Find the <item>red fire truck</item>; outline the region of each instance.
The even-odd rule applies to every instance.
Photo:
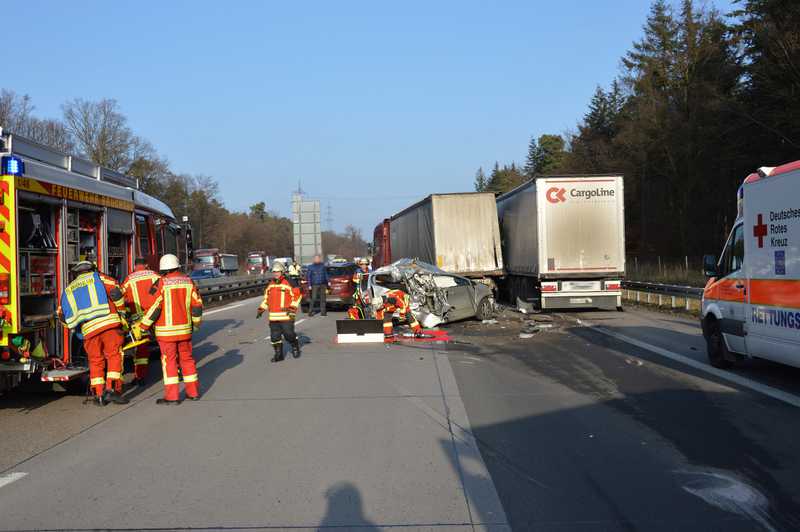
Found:
[[[0,132],[0,291],[0,391],[32,379],[64,385],[68,382],[83,380],[88,373],[87,362],[78,342],[55,318],[59,295],[69,281],[69,270],[73,264],[88,257],[95,258],[100,269],[120,280],[130,272],[135,257],[145,257],[153,268],[164,253],[175,253],[185,265],[191,260],[191,235],[189,227],[178,223],[169,207],[157,199],[138,190],[136,180],[79,158],[64,154],[16,135]]]

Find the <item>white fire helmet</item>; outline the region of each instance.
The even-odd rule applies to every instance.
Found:
[[[165,271],[174,270],[180,268],[179,259],[175,255],[171,254],[166,254],[160,258],[159,268],[161,271]]]

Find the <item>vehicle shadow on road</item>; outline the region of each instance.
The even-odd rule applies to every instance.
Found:
[[[324,531],[330,529],[356,529],[360,532],[378,532],[380,528],[368,520],[364,514],[362,497],[357,487],[352,482],[339,482],[329,487],[325,494],[327,501],[326,514],[316,529]]]
[[[239,365],[243,362],[243,356],[238,349],[232,349],[220,356],[209,360],[201,366],[198,366],[198,372],[201,389],[203,394],[208,393],[213,387],[218,377],[227,371]]]
[[[586,406],[562,408],[498,423],[471,426],[475,438],[512,530],[583,531],[683,530],[690,531],[723,530],[741,532],[756,530],[798,530],[800,506],[794,497],[790,479],[797,478],[797,443],[787,443],[783,450],[768,449],[725,416],[731,395],[681,389],[665,389],[597,402]],[[456,435],[453,439],[440,439],[440,445],[455,473],[461,478],[473,522],[489,525],[498,522],[492,497],[485,497],[488,478],[476,471],[474,445]],[[771,440],[786,441],[794,431],[790,428],[778,426]],[[669,502],[672,511],[661,509],[652,512],[650,496]],[[636,423],[648,427],[643,431],[631,429]],[[542,410],[534,405],[529,410]]]
[[[800,394],[800,369],[772,362],[762,359],[743,359],[728,371],[749,379],[781,389],[796,394]],[[669,351],[669,345],[677,345],[686,347],[691,353],[677,351],[680,355],[693,358],[703,363],[707,363],[707,358],[705,342],[699,330],[697,334],[689,334],[661,328],[645,326],[617,326],[604,324],[603,328],[628,337],[644,339],[658,337],[668,340],[664,346]],[[616,346],[620,341],[599,335],[584,327],[572,327],[565,330],[592,343],[605,347]],[[657,355],[644,351],[641,357],[646,357],[657,363],[677,368],[688,373],[696,372],[684,366],[678,366]]]
[[[738,393],[734,383],[707,384],[718,379],[584,327],[568,327],[564,334],[543,332],[528,341],[493,342],[479,352],[484,364],[496,364],[492,374],[507,377],[510,395],[502,399],[503,423],[472,423],[472,430],[513,529],[530,530],[540,523],[568,518],[599,523],[580,530],[799,530],[800,506],[795,496],[798,474],[798,435],[794,408],[744,390]],[[486,395],[478,385],[483,376],[471,366],[453,366],[470,417],[488,416],[494,407],[486,406]],[[442,439],[442,446],[466,484],[479,478],[469,472],[469,460],[456,460],[453,453],[462,447]],[[647,510],[651,497],[671,503],[674,513]],[[475,516],[488,519],[482,502],[469,500]],[[581,505],[559,508],[559,501],[579,501]]]

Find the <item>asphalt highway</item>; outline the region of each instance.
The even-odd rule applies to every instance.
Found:
[[[797,371],[755,362],[721,375],[705,364],[702,339],[693,320],[632,309],[626,312],[555,314],[533,338],[518,337],[528,317],[508,312],[493,325],[467,321],[449,326],[452,343],[335,344],[335,313],[297,321],[304,345],[302,357],[272,365],[266,322],[255,319],[256,299],[210,310],[195,343],[202,393],[201,401],[172,406],[155,405],[161,391],[159,363],[153,363],[148,387],[128,390],[130,405],[96,408],[77,395],[14,392],[0,399],[0,530],[540,530],[544,531],[793,530],[800,528],[800,479]]]

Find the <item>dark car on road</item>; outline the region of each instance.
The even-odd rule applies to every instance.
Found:
[[[196,269],[191,272],[190,276],[192,280],[199,281],[197,280],[212,279],[222,277],[225,275],[217,268],[204,268],[202,269]]]
[[[355,287],[352,281],[353,275],[357,269],[356,265],[352,263],[338,263],[334,264],[328,264],[326,268],[330,284],[330,288],[327,293],[327,308],[338,307],[343,308],[352,305],[354,299]],[[306,280],[306,273],[304,267],[301,279],[301,287],[303,299],[301,304],[303,309],[307,311],[311,296],[311,291]]]

